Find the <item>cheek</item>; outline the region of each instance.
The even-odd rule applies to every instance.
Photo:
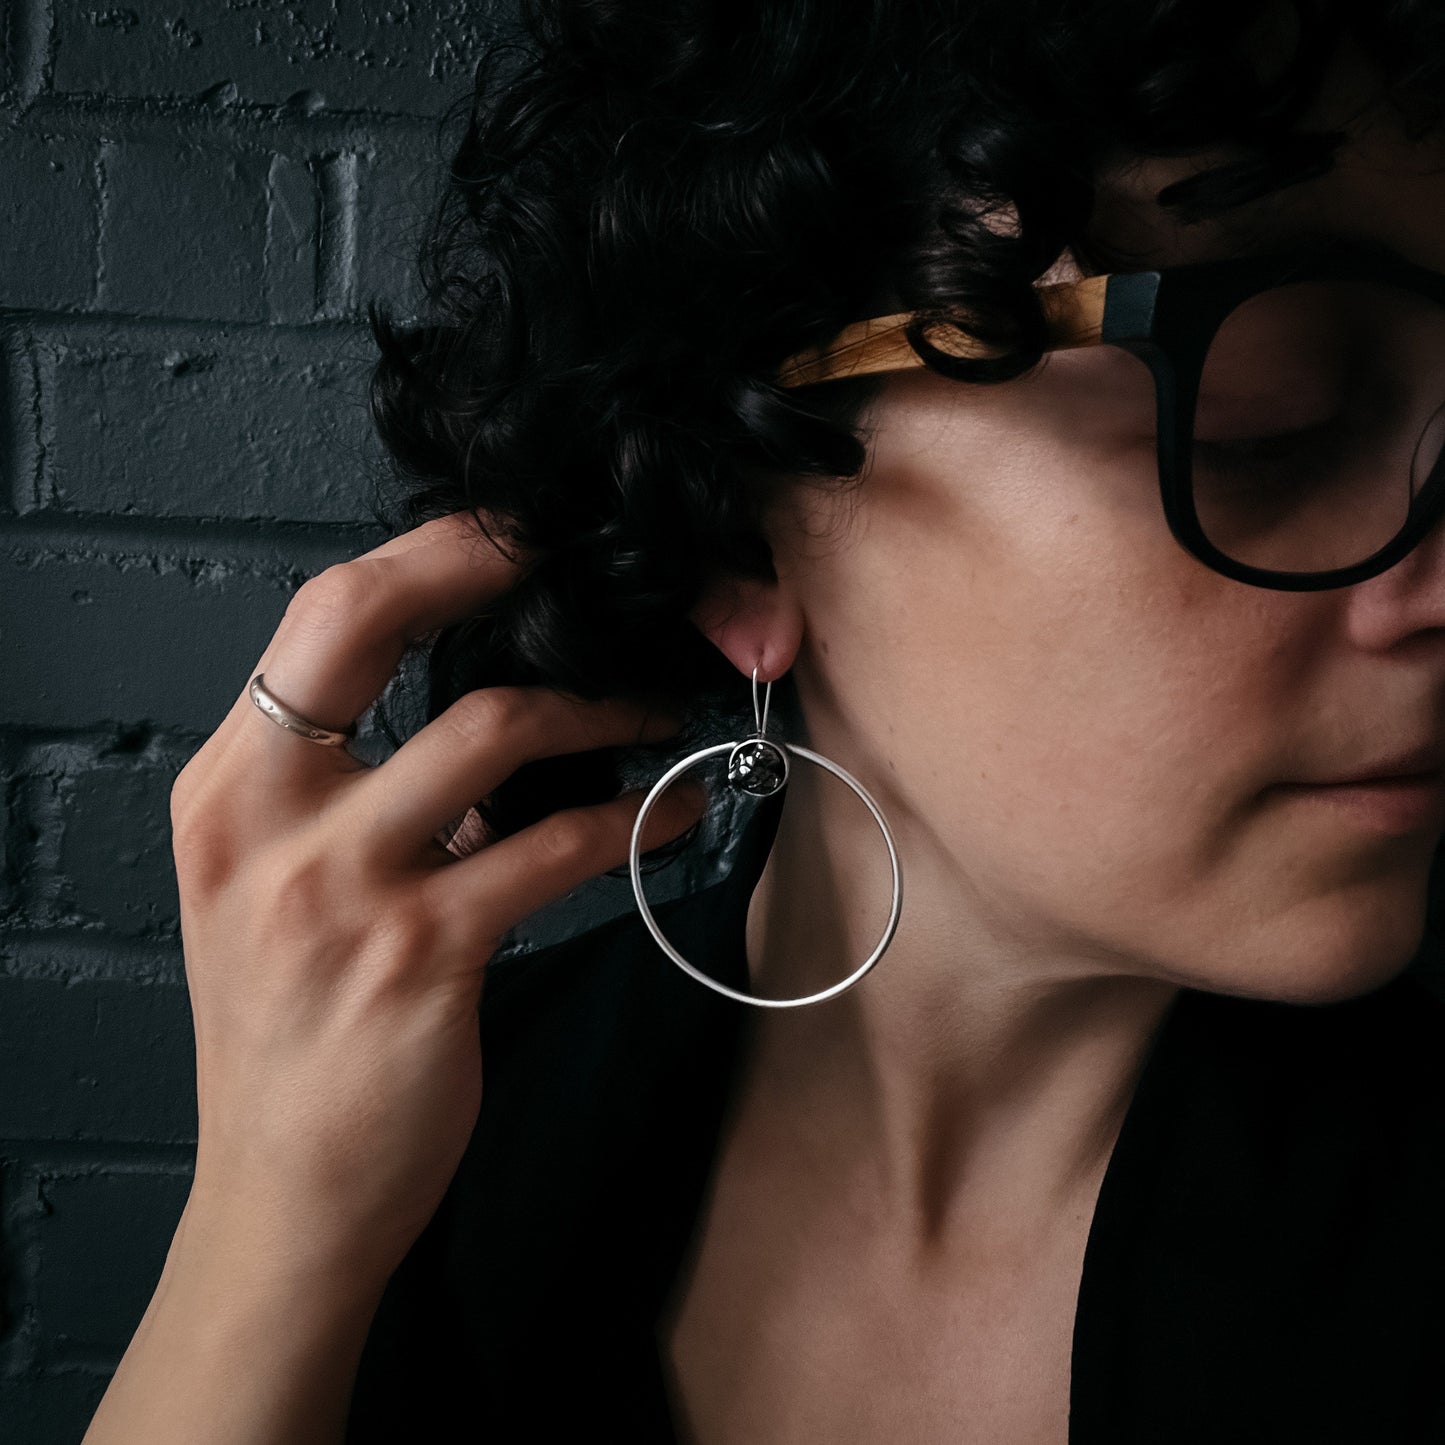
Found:
[[[919,750],[951,758],[960,789],[988,780],[1011,812],[1040,801],[1086,812],[1100,801],[1154,803],[1182,762],[1205,747],[1217,753],[1220,717],[1238,713],[1237,691],[1260,662],[1259,650],[1241,639],[1271,635],[1258,621],[1242,627],[1240,587],[1200,566],[1169,535],[1151,478],[1133,457],[1088,457],[1002,436],[976,439],[972,454],[990,456],[989,471],[947,473],[880,490],[858,512],[848,555],[839,557],[827,605],[839,643],[867,654],[849,662],[876,676],[883,706],[883,678]]]
[[[845,545],[809,574],[835,696],[852,705],[851,728],[884,761],[888,783],[965,867],[987,866],[1099,896],[1176,899],[1223,865],[1248,819],[1253,794],[1276,775],[1281,724],[1307,663],[1312,630],[1297,598],[1244,587],[1212,572],[1182,550],[1167,530],[1151,476],[1140,479],[1137,459],[1089,457],[996,438],[989,473],[904,476],[862,498]]]
[[[988,467],[896,466],[849,510],[842,535],[824,524],[801,581],[814,647],[801,662],[840,730],[821,743],[869,770],[885,805],[945,855],[945,867],[966,879],[985,911],[1044,950],[1104,949],[1145,971],[1224,991],[1301,999],[1345,996],[1387,978],[1412,948],[1424,884],[1416,856],[1370,854],[1272,804],[1262,789],[1322,764],[1320,748],[1351,734],[1324,684],[1339,598],[1253,589],[1218,575],[1185,552],[1167,530],[1150,465],[1131,450],[1082,456],[1005,429],[953,454],[988,457]]]

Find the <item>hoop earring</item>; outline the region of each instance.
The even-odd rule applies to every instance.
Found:
[[[764,737],[772,682],[767,683],[763,705],[759,711],[757,670],[754,666],[752,682],[756,731],[744,740],[718,743],[695,752],[673,765],[654,784],[641,805],[631,836],[630,869],[633,891],[644,922],[664,953],[688,974],[715,991],[733,999],[762,1007],[795,1007],[821,1002],[848,990],[873,968],[893,939],[902,910],[902,876],[896,845],[888,824],[874,799],[859,782],[839,765],[806,747]],[[791,999],[769,999],[736,990],[711,978],[683,957],[662,934],[643,893],[640,870],[640,841],[646,819],[661,793],[680,775],[703,760],[728,751],[727,786],[757,797],[771,796],[787,784],[790,754],[817,764],[847,784],[867,806],[881,830],[890,855],[893,896],[891,912],[882,937],[868,958],[850,975],[818,993]]]

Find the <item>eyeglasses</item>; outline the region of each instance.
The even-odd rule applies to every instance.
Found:
[[[1204,564],[1240,582],[1275,590],[1314,591],[1350,585],[1386,571],[1422,540],[1445,506],[1445,277],[1371,245],[1336,241],[1285,254],[1239,257],[1153,271],[1099,275],[1037,288],[1049,335],[1046,352],[1109,344],[1138,357],[1152,375],[1158,483],[1167,523],[1176,541]],[[997,354],[952,324],[899,313],[850,324],[829,345],[796,354],[777,372],[776,383],[787,388],[922,367],[909,332],[951,357],[975,359]]]

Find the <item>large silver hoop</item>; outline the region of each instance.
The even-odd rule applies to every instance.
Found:
[[[794,1007],[817,1003],[839,995],[861,980],[874,966],[893,940],[901,913],[902,875],[896,844],[890,828],[875,800],[857,779],[833,761],[801,745],[762,738],[767,704],[758,712],[756,667],[753,673],[753,699],[758,732],[748,739],[718,743],[693,753],[673,765],[654,784],[640,807],[632,832],[629,863],[633,890],[643,921],[663,952],[690,976],[715,991],[740,1002],[762,1007]],[[661,794],[676,779],[704,759],[729,752],[729,785],[762,797],[778,790],[786,780],[788,753],[817,764],[848,785],[864,802],[881,830],[890,856],[893,895],[890,915],[880,941],[864,962],[848,977],[816,993],[792,999],[768,999],[737,990],[708,976],[680,954],[662,933],[643,893],[640,869],[640,842],[646,819]]]

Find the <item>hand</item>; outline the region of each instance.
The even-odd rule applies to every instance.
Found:
[[[263,717],[243,690],[222,724],[181,772],[171,798],[186,970],[196,1037],[199,1132],[195,1179],[187,1211],[233,1243],[240,1233],[265,1249],[283,1248],[301,1265],[324,1259],[385,1281],[436,1209],[478,1119],[483,1076],[477,1012],[486,964],[506,930],[543,904],[626,859],[641,795],[565,810],[458,859],[434,835],[527,760],[602,746],[661,741],[680,721],[623,700],[577,701],[548,688],[501,686],[464,695],[375,769],[340,748],[310,744]],[[280,701],[321,726],[344,729],[380,695],[410,640],[480,611],[515,580],[519,567],[496,552],[466,512],[426,524],[356,559],[330,568],[301,586],[256,668]],[[652,849],[694,823],[702,812],[701,792],[681,785],[668,789],[650,816],[641,847]]]

